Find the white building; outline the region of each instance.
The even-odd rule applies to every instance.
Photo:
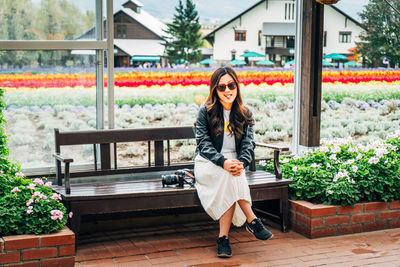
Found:
[[[220,63],[225,63],[233,59],[245,59],[239,56],[248,51],[252,51],[265,55],[267,59],[276,62],[278,66],[283,64],[294,58],[294,52],[296,24],[295,0],[262,0],[228,21],[204,37],[213,45],[213,59]],[[355,42],[359,40],[359,36],[363,29],[357,21],[334,6],[330,6],[324,5],[324,27],[323,54],[336,53],[349,54],[348,49],[355,47]],[[257,60],[257,58],[249,58],[252,60]],[[264,58],[258,58],[260,61]]]

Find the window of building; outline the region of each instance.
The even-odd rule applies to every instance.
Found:
[[[235,41],[246,41],[246,31],[239,31],[235,30]]]
[[[127,38],[127,25],[117,25],[117,36],[115,37],[120,38]]]
[[[339,32],[339,43],[350,43],[351,41],[351,32]]]
[[[323,46],[326,47],[327,45],[327,31],[324,31],[323,36]]]
[[[295,12],[295,4],[293,3],[285,3],[285,20],[292,20],[296,19],[294,18]]]
[[[262,31],[260,31],[262,30],[258,31],[258,46],[261,46],[262,40]]]

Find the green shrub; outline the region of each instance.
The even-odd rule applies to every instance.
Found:
[[[66,210],[64,206],[60,201],[61,197],[53,193],[49,183],[44,183],[42,179],[36,179],[33,181],[29,179],[24,179],[24,175],[20,171],[20,164],[12,162],[8,159],[9,153],[4,126],[6,122],[4,118],[3,111],[5,107],[4,100],[4,91],[0,88],[0,236],[19,234],[36,234],[49,233],[59,231],[65,227],[67,221]]]
[[[305,200],[314,203],[318,203],[338,205],[353,205],[356,203],[366,201],[391,201],[400,199],[400,130],[396,134],[389,136],[385,141],[378,141],[364,145],[360,144],[354,146],[351,139],[336,139],[332,141],[321,140],[323,145],[317,150],[312,152],[306,153],[301,157],[296,156],[292,158],[281,159],[281,168],[284,177],[294,180],[289,189],[290,198],[296,200]],[[266,167],[267,172],[274,170],[271,162]]]
[[[21,173],[17,173],[17,176],[5,175],[7,174],[0,175],[0,180],[4,181],[8,181],[4,194],[0,196],[0,235],[29,234],[39,234],[56,232],[61,230],[65,227],[67,220],[66,210],[64,206],[60,201],[61,199],[60,195],[53,193],[49,183],[45,184],[42,179],[36,179],[33,181],[29,179],[25,179]]]

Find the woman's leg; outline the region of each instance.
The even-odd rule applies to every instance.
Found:
[[[219,222],[220,227],[219,233],[219,237],[226,236],[228,237],[228,235],[232,221],[233,216],[235,208],[235,203],[220,217]]]
[[[250,203],[247,201],[242,199],[237,201],[240,207],[245,215],[248,223],[252,222],[253,220],[257,218],[252,210]]]

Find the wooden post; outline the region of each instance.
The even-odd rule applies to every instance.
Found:
[[[299,99],[300,103],[298,111],[299,113],[299,134],[298,139],[299,145],[307,147],[314,147],[319,146],[320,138],[321,104],[322,63],[322,50],[323,28],[324,6],[313,0],[303,0],[301,8],[302,15],[301,22],[301,46],[298,55],[302,58],[296,62],[301,62],[300,66],[295,70],[299,72],[297,83],[298,83],[297,90],[300,90]]]

